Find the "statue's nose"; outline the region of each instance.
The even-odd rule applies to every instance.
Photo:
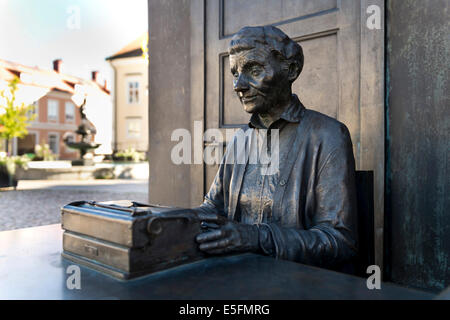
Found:
[[[235,92],[244,92],[248,90],[249,89],[248,82],[242,74],[238,76],[238,78],[234,83],[234,88]]]

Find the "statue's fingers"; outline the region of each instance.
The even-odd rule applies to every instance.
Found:
[[[217,222],[221,219],[220,218],[218,214],[211,214],[201,213],[197,213],[197,216],[199,220],[207,222]]]
[[[197,234],[196,241],[199,243],[209,242],[223,238],[225,234],[223,230],[219,229],[218,230],[214,230],[209,232],[202,233],[198,235]]]
[[[213,223],[202,221],[201,224],[201,228],[204,229],[218,229],[221,227],[218,225],[219,224]]]
[[[230,244],[230,239],[228,238],[224,239],[205,243],[203,243],[199,246],[200,250],[214,253],[213,252],[217,253],[226,252],[224,251]]]

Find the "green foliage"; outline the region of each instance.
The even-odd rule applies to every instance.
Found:
[[[33,153],[27,153],[23,155],[25,156],[31,161],[36,158],[36,155]]]
[[[19,78],[15,77],[8,85],[8,89],[2,90],[0,92],[0,138],[4,138],[8,141],[15,137],[22,138],[28,134],[27,128],[32,120],[34,119],[35,115],[30,115],[30,112],[34,110],[34,106],[23,103],[18,103],[16,100],[16,93],[18,89]]]
[[[54,161],[56,157],[55,156],[50,149],[49,145],[47,144],[43,144],[41,145],[36,145],[35,148],[35,157],[32,159],[39,160],[50,161]]]
[[[131,161],[138,162],[144,160],[145,160],[145,153],[136,151],[134,148],[127,148],[129,149],[119,151],[114,154],[114,158],[118,159]]]

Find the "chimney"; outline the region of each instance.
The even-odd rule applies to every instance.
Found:
[[[53,70],[56,72],[60,73],[62,70],[62,61],[63,63],[62,59],[57,59],[53,61]]]
[[[97,71],[92,71],[91,76],[91,80],[95,82],[98,82],[98,78],[99,72]]]

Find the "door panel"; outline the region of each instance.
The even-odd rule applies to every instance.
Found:
[[[317,0],[313,1],[305,0],[281,0],[277,1],[269,0],[250,1],[246,0],[221,0],[219,2],[222,9],[219,13],[221,18],[221,37],[229,37],[233,34],[239,31],[240,28],[251,25],[272,25],[283,24],[290,20],[298,20],[314,15],[318,15],[337,8],[337,0]]]
[[[306,107],[326,114],[337,119],[339,103],[339,91],[337,65],[337,34],[333,33],[328,35],[299,42],[304,51],[305,59],[305,66],[300,76],[293,85],[293,92],[297,94],[299,98]],[[321,90],[326,87],[328,90]]]

